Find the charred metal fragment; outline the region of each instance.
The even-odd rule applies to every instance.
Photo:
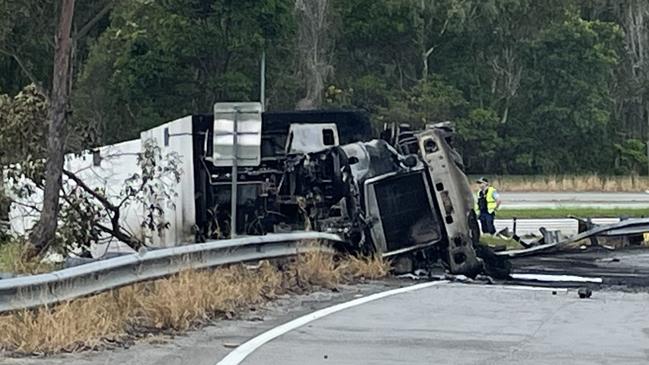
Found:
[[[520,250],[515,250],[500,252],[496,254],[503,256],[508,256],[512,258],[540,254],[544,254],[557,252],[562,248],[568,245],[587,239],[595,239],[602,236],[628,236],[641,235],[646,232],[649,232],[649,218],[643,218],[639,219],[631,219],[623,220],[618,223],[607,225],[595,225],[592,229],[580,233],[576,235],[559,241],[551,242],[536,246]]]

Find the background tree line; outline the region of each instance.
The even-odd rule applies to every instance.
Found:
[[[259,93],[259,60],[263,50],[267,57],[267,108],[272,111],[299,108],[363,108],[370,112],[378,129],[385,122],[407,122],[419,125],[446,120],[455,121],[460,137],[459,145],[470,173],[528,174],[563,173],[599,173],[610,174],[647,173],[646,141],[649,137],[649,2],[640,0],[152,0],[78,1],[72,24],[70,99],[66,110],[66,150],[71,150],[138,137],[139,131],[189,113],[209,112],[214,102],[229,100],[257,100]],[[0,95],[0,152],[0,163],[43,152],[47,133],[43,100],[36,95],[53,82],[54,41],[60,1],[0,0]]]

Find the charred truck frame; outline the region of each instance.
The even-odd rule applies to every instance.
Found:
[[[406,125],[386,127],[378,139],[373,138],[371,125],[366,113],[342,111],[304,111],[306,112],[262,113],[260,159],[254,166],[238,167],[236,234],[255,235],[292,230],[313,230],[336,233],[346,240],[345,250],[407,259],[411,262],[422,263],[441,260],[452,273],[472,275],[482,271],[482,260],[476,256],[474,245],[478,243],[479,233],[473,206],[473,197],[462,169],[461,159],[452,146],[453,130],[447,125],[430,126],[421,131],[413,131]],[[215,130],[214,117],[207,115],[193,117],[192,125],[196,224],[194,228],[197,241],[229,237],[232,168],[213,163]]]

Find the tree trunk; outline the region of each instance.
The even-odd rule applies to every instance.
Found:
[[[332,55],[329,15],[329,0],[295,0],[296,14],[299,20],[298,25],[298,50],[301,56],[301,69],[304,76],[304,84],[306,91],[306,96],[297,102],[296,108],[300,110],[315,109],[321,106],[323,99],[323,94],[326,80],[334,71],[328,59]]]
[[[58,218],[60,208],[59,203],[59,193],[62,187],[62,176],[64,161],[65,124],[70,87],[70,58],[72,41],[71,36],[71,27],[74,14],[75,0],[61,0],[60,12],[55,40],[55,48],[52,86],[48,111],[47,159],[45,173],[45,185],[43,201],[43,207],[40,218],[31,234],[30,239],[31,244],[25,254],[28,258],[36,256],[45,251],[55,238]]]

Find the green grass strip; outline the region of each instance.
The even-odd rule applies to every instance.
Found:
[[[495,236],[487,235],[489,234],[484,234],[480,236],[480,242],[485,245],[492,247],[501,246],[505,246],[507,250],[520,249],[525,248],[517,242],[511,239],[506,239]]]
[[[559,218],[565,218],[571,215],[582,218],[609,218],[628,217],[632,218],[649,217],[649,208],[596,208],[563,207],[559,208],[520,209],[505,209],[499,210],[496,214],[496,219],[510,219],[514,217],[522,219],[536,219]]]

